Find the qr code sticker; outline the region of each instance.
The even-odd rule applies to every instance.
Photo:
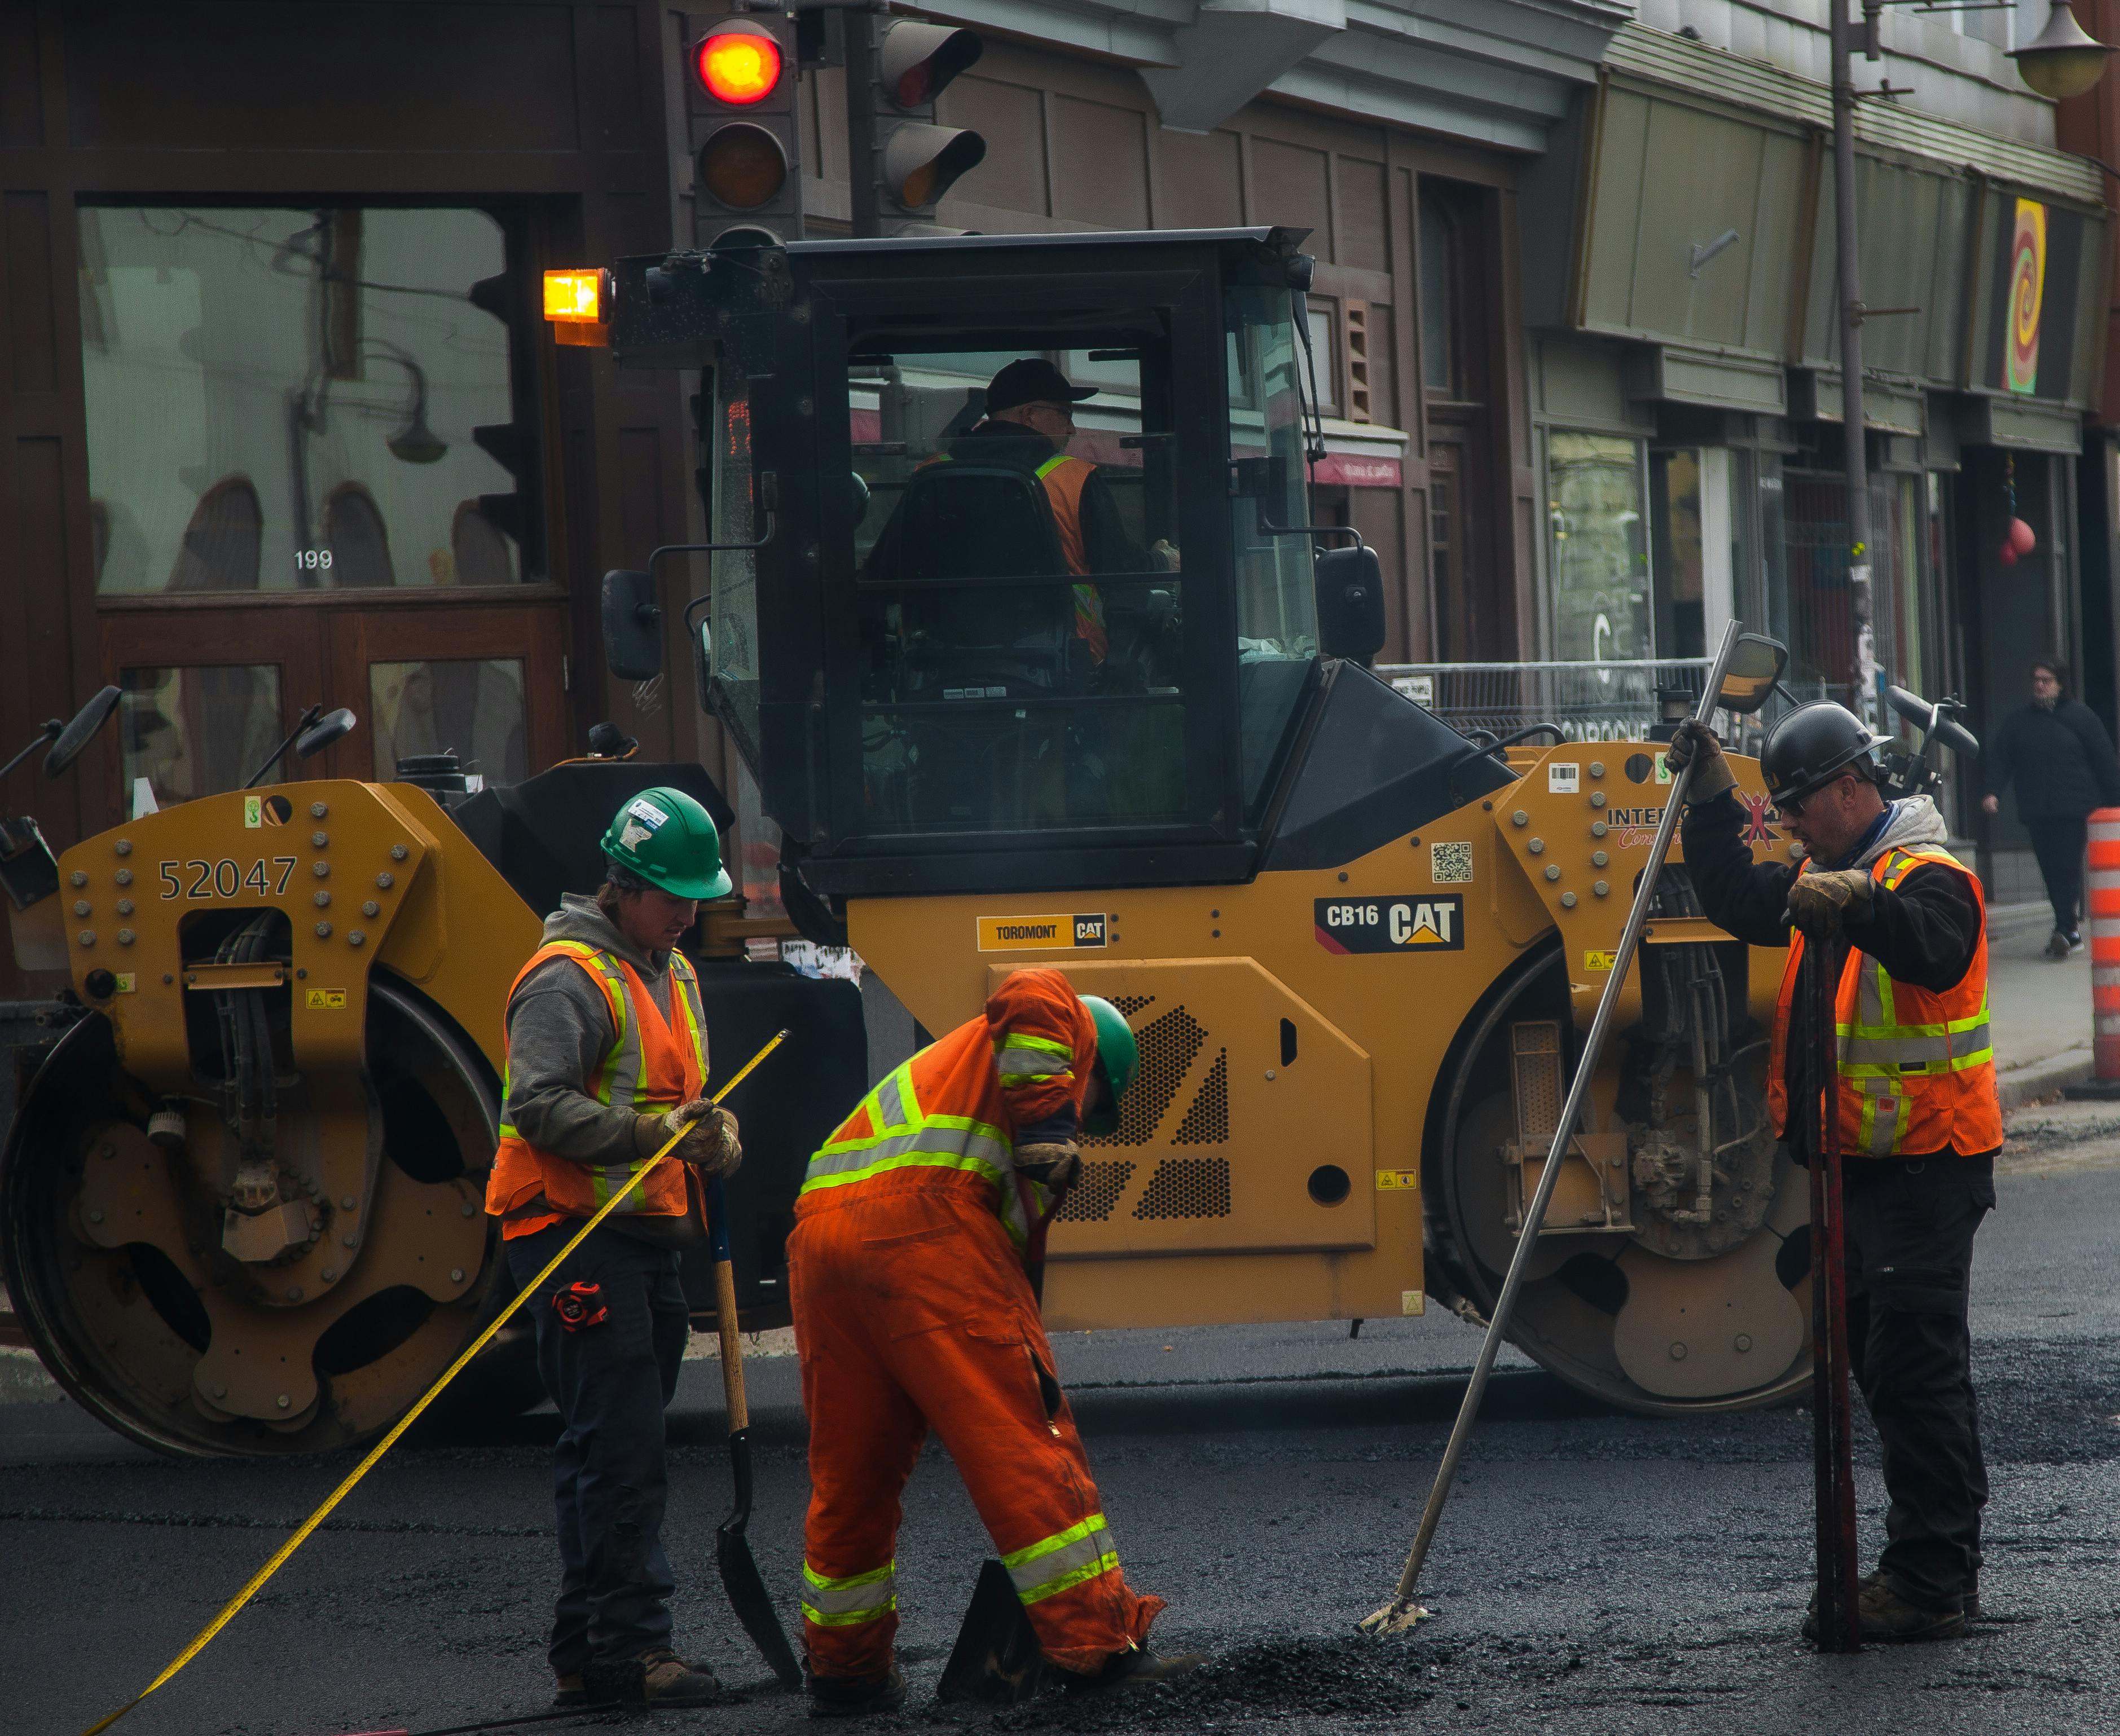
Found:
[[[1432,881],[1438,885],[1469,884],[1474,880],[1472,846],[1470,842],[1432,843],[1430,847]]]

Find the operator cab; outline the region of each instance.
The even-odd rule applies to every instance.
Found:
[[[712,541],[711,601],[700,630],[709,702],[732,731],[814,889],[839,895],[1239,880],[1256,871],[1317,738],[1348,737],[1308,806],[1326,815],[1426,771],[1425,815],[1392,801],[1363,830],[1404,829],[1505,778],[1491,759],[1448,788],[1473,750],[1461,736],[1319,643],[1318,531],[1309,523],[1306,420],[1316,415],[1303,306],[1311,267],[1294,230],[835,241],[620,262],[613,276],[610,337],[622,361],[705,369],[699,405]],[[986,402],[989,383],[1030,373],[1054,387],[1029,416]],[[1374,558],[1361,551],[1378,624],[1382,621]],[[1349,788],[1346,748],[1363,764]]]

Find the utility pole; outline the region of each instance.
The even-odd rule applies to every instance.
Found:
[[[877,114],[875,56],[871,18],[865,10],[850,9],[845,30],[845,86],[851,232],[856,238],[874,238],[881,235],[876,156]]]
[[[1855,643],[1853,673],[1857,713],[1869,718],[1874,710],[1876,663],[1862,352],[1863,304],[1861,299],[1853,133],[1856,95],[1853,79],[1853,47],[1849,10],[1853,0],[1829,0],[1838,295],[1839,304],[1850,602]],[[1865,57],[1876,59],[1880,0],[1862,0]]]

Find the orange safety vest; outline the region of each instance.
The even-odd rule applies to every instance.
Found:
[[[707,1073],[708,1051],[698,982],[690,963],[674,951],[670,959],[675,1030],[635,969],[623,959],[578,941],[546,944],[525,965],[509,989],[509,1000],[531,974],[552,959],[568,958],[589,975],[607,997],[614,1038],[584,1088],[599,1103],[647,1115],[697,1098]],[[610,1165],[583,1164],[539,1149],[504,1121],[486,1193],[486,1211],[503,1219],[504,1237],[528,1234],[565,1217],[590,1217],[638,1175],[649,1160],[639,1158]],[[681,1163],[661,1166],[627,1196],[612,1215],[684,1216],[689,1210],[686,1172]]]
[[[1096,466],[1087,461],[1061,453],[1041,464],[1035,471],[1046,491],[1068,569],[1080,579],[1090,573],[1081,523],[1081,494]],[[1109,641],[1100,594],[1095,584],[1078,582],[1073,585],[1076,637],[1086,642],[1094,663],[1102,664],[1109,653]]]
[[[986,1012],[942,1037],[887,1075],[812,1157],[797,1202],[797,1214],[888,1177],[908,1177],[946,1186],[969,1186],[988,1198],[1020,1251],[1051,1203],[1051,1190],[1017,1175],[1013,1166],[1013,1129],[1045,1119],[1062,1100],[1080,1106],[1086,1094],[1097,1055],[1094,1023],[1064,976],[1055,970],[1014,972],[989,1001]]]
[[[1875,959],[1851,948],[1837,989],[1835,1010],[1839,1137],[1843,1152],[1869,1158],[1930,1154],[1948,1150],[1970,1156],[1992,1151],[2003,1141],[1988,1004],[1988,951],[1983,891],[1978,877],[1944,850],[1887,850],[1873,866],[1876,883],[1892,890],[1917,866],[1934,863],[1964,875],[1982,911],[1982,926],[1971,963],[1960,982],[1939,994],[1895,982]],[[1779,993],[1772,1036],[1769,1106],[1774,1133],[1785,1135],[1788,1106],[1785,1066],[1788,1034],[1804,937],[1793,936]]]

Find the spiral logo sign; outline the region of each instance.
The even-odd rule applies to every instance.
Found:
[[[2006,368],[2007,388],[2015,393],[2034,392],[2039,369],[2041,310],[2045,285],[2047,214],[2043,203],[2020,197],[2016,202],[2008,295],[2008,332]]]

